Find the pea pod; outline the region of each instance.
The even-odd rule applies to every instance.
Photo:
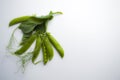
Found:
[[[32,35],[31,36],[25,44],[23,44],[23,45],[20,49],[15,52],[16,55],[21,55],[28,50],[28,49],[32,44],[34,41],[36,37],[36,35],[34,34]]]
[[[49,60],[52,60],[53,56],[54,56],[53,51],[52,45],[51,44],[48,38],[46,36],[44,39],[44,43],[49,57]]]
[[[43,58],[44,65],[47,64],[48,60],[48,56],[45,45],[44,44],[43,42],[42,46]]]
[[[41,42],[42,44],[40,36],[37,36],[36,40],[36,44],[33,52],[32,63],[36,64],[35,61],[37,58],[40,52],[41,46]]]
[[[23,17],[19,17],[14,19],[10,21],[9,26],[13,26],[14,25],[22,22],[27,20],[31,18],[33,16],[21,16]]]
[[[52,44],[58,52],[61,57],[63,58],[64,56],[64,50],[63,49],[56,39],[49,33],[47,33],[48,38]]]

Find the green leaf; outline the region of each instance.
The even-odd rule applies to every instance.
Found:
[[[30,23],[38,24],[42,24],[45,20],[40,19],[34,16],[35,17],[31,17],[29,20]]]
[[[24,45],[29,39],[32,34],[31,32],[29,33],[24,33],[21,41],[20,45]]]
[[[29,33],[33,31],[36,25],[37,24],[31,23],[28,21],[25,22],[21,23],[19,27],[19,29],[21,29],[23,33]]]

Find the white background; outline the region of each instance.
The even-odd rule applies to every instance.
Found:
[[[0,80],[120,80],[120,0],[0,0]],[[56,16],[49,24],[49,26],[48,31],[52,33],[61,44],[63,47],[65,51],[65,55],[63,59],[61,59],[56,51],[55,52],[54,59],[45,66],[41,63],[37,65],[34,65],[30,63],[26,68],[24,74],[20,71],[18,71],[19,67],[17,64],[18,58],[15,56],[10,55],[8,56],[9,53],[6,54],[6,47],[8,43],[10,36],[12,32],[15,27],[11,28],[8,28],[8,24],[10,20],[16,17],[35,14],[39,16],[49,13],[50,10],[55,11],[62,11],[63,15]],[[16,36],[19,37],[19,34]]]

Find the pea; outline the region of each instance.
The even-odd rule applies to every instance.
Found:
[[[49,33],[47,33],[47,35],[50,41],[57,51],[58,51],[59,54],[63,59],[64,55],[64,50],[63,49],[56,39]]]
[[[15,52],[16,55],[22,55],[26,50],[27,52],[27,49],[31,46],[34,41],[36,37],[37,36],[33,34],[32,36],[31,34],[31,36],[25,44],[23,44],[23,45],[20,49]]]
[[[43,58],[44,65],[46,65],[48,61],[48,56],[45,45],[44,44],[43,42],[42,46]]]
[[[41,46],[41,42],[42,44],[40,36],[37,36],[36,40],[36,44],[33,52],[32,63],[36,64],[35,61],[37,58],[40,52]]]
[[[51,44],[48,38],[46,36],[44,39],[44,43],[49,57],[49,60],[52,60],[53,56],[54,56],[53,51],[52,45]]]
[[[14,19],[10,21],[9,26],[13,26],[14,25],[22,22],[27,20],[31,18],[33,16],[21,16],[23,17],[19,17]]]

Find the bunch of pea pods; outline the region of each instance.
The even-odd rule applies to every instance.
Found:
[[[54,12],[50,11],[48,15],[38,17],[34,15],[32,16],[24,16],[16,18],[14,18],[14,19],[10,21],[9,26],[10,27],[14,25],[19,24],[18,26],[18,30],[19,28],[23,34],[20,44],[19,43],[20,48],[15,51],[14,54],[17,56],[21,56],[27,53],[25,52],[28,51],[28,50],[33,44],[35,41],[35,45],[34,48],[31,53],[32,54],[31,58],[30,58],[33,64],[37,64],[36,59],[37,59],[39,55],[41,50],[42,50],[43,56],[43,60],[42,60],[44,64],[44,65],[48,63],[47,62],[52,60],[54,55],[53,47],[54,48],[55,48],[59,54],[62,59],[64,56],[64,51],[62,47],[58,41],[53,37],[54,36],[49,33],[51,32],[47,32],[47,26],[49,21],[52,20],[55,14],[62,14],[62,12]],[[29,53],[26,54],[29,55]]]

